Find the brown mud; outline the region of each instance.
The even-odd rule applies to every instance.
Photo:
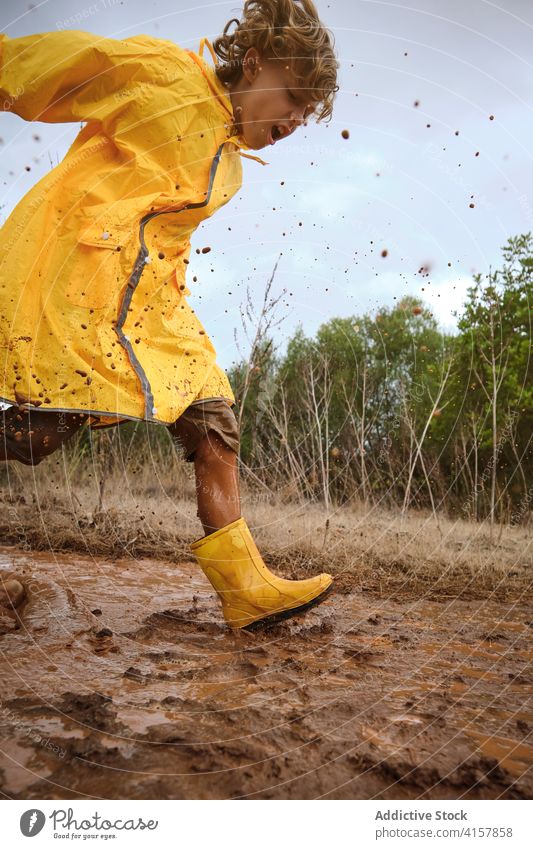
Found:
[[[487,600],[402,600],[375,596],[346,581],[320,604],[304,614],[252,633],[229,631],[222,620],[219,602],[195,564],[28,552],[5,547],[0,550],[0,573],[4,581],[16,576],[25,584],[26,596],[17,608],[0,607],[2,673],[0,780],[6,799],[145,798],[419,799],[530,798],[533,794],[533,673],[531,643],[533,612],[526,603]]]

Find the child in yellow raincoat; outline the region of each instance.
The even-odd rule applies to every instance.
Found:
[[[199,224],[231,199],[242,185],[241,155],[264,161],[243,151],[271,146],[293,133],[311,114],[320,120],[331,116],[338,66],[330,37],[310,0],[246,0],[241,19],[232,19],[212,45],[204,37],[198,55],[169,41],[142,35],[119,41],[69,30],[13,38],[0,34],[0,103],[28,121],[85,122],[63,161],[35,185],[9,217],[0,233],[0,400],[13,406],[2,411],[0,458],[35,465],[69,439],[82,426],[107,427],[132,419],[165,424],[187,460],[195,464],[199,517],[206,535],[192,544],[191,549],[221,599],[225,620],[236,629],[260,620],[288,615],[323,598],[333,579],[325,574],[303,581],[281,580],[266,569],[240,510],[237,465],[239,438],[233,392],[210,340],[185,296],[190,293],[185,281],[192,233]],[[205,43],[211,52],[215,68],[202,59]]]

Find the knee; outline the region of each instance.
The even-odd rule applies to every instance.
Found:
[[[10,440],[6,440],[1,452],[1,459],[7,461],[15,460],[25,465],[35,466],[42,462],[46,455],[28,440],[17,442]]]
[[[87,414],[56,414],[52,412],[33,412],[23,415],[10,408],[9,417],[5,416],[2,428],[3,446],[6,460],[17,460],[23,464],[33,466],[37,465],[54,452],[74,434],[85,422],[87,418]]]
[[[44,460],[47,455],[39,454],[29,454],[23,457],[20,456],[16,458],[18,461],[26,465],[33,466],[33,467],[38,465]]]
[[[14,459],[25,465],[34,466],[38,465],[55,450],[55,445],[51,445],[49,440],[45,438],[35,438],[33,433],[24,433],[16,432],[11,439],[6,440],[6,454],[8,460]]]

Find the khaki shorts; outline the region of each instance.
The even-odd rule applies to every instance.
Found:
[[[65,443],[84,425],[88,422],[90,415],[85,413],[73,414],[42,410],[23,411],[16,406],[0,411],[0,459],[17,460],[23,464],[35,466]],[[239,432],[238,423],[230,402],[221,397],[193,402],[173,424],[167,426],[173,441],[187,462],[193,462],[195,452],[199,442],[209,430],[215,431],[227,446],[237,454],[239,450]]]
[[[221,438],[226,446],[238,454],[239,450],[239,430],[238,423],[230,402],[222,398],[194,401],[172,425],[167,426],[174,443],[187,462],[193,462],[196,448],[201,439],[211,430],[215,431]]]

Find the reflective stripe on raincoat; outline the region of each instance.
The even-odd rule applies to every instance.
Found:
[[[185,296],[190,293],[185,281],[192,231],[236,194],[242,183],[241,148],[249,149],[241,136],[230,135],[233,123],[231,99],[212,67],[201,58],[205,43],[217,60],[207,39],[202,39],[198,55],[169,41],[144,35],[114,41],[75,29],[13,38],[0,34],[0,100],[4,108],[28,120],[52,122],[86,121],[62,162],[39,181],[18,204],[0,231],[0,400],[57,411],[90,411],[92,427],[128,418],[172,424],[194,400],[222,396],[235,401],[226,373],[217,365],[215,348]]]

